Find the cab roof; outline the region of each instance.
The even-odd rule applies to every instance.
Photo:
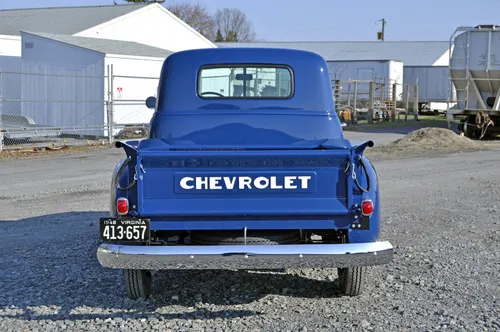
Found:
[[[327,64],[324,58],[315,53],[301,50],[273,48],[209,48],[189,50],[177,52],[167,57],[162,68],[159,86],[158,105],[159,111],[192,110],[206,108],[232,108],[236,109],[271,108],[296,109],[330,111],[334,110],[331,82]],[[291,98],[283,100],[236,99],[206,100],[197,96],[198,73],[203,66],[224,65],[253,65],[251,64],[278,65],[286,65],[292,70],[294,93]]]

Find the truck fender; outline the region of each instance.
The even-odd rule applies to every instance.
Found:
[[[379,181],[378,174],[373,163],[365,156],[361,156],[367,168],[371,184],[371,188],[370,192],[366,193],[363,198],[371,199],[374,204],[374,209],[373,214],[371,218],[370,227],[372,231],[373,240],[379,240],[380,233],[381,219],[380,194]]]
[[[379,181],[377,172],[372,162],[364,155],[360,157],[366,168],[370,182],[370,191],[362,193],[362,199],[370,199],[374,204],[374,210],[369,223],[370,231],[356,230],[350,230],[348,235],[349,243],[358,243],[378,241],[380,234],[380,227],[381,219],[380,221],[381,213],[380,202]],[[360,176],[359,179],[361,185],[366,188],[367,186],[367,180],[366,176]]]
[[[110,216],[114,218],[118,217],[117,216],[116,205],[116,200],[118,196],[127,196],[126,192],[117,188],[115,184],[117,180],[120,185],[120,187],[124,187],[128,186],[129,172],[129,168],[127,167],[125,168],[120,177],[120,179],[117,179],[118,173],[120,169],[124,164],[127,160],[127,158],[124,158],[118,162],[115,167],[112,174],[110,188]]]

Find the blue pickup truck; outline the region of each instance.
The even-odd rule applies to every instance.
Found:
[[[379,240],[381,212],[377,174],[373,166],[363,153],[374,142],[366,141],[356,144],[344,138],[341,123],[336,115],[329,72],[325,60],[317,54],[298,50],[246,48],[183,50],[169,56],[162,66],[157,95],[146,100],[146,105],[155,110],[147,139],[115,143],[126,153],[112,173],[110,217],[100,218],[100,243],[96,254],[102,267],[123,269],[125,286],[129,299],[146,298],[152,293],[152,271],[171,269],[247,269],[338,268],[338,293],[356,297],[363,292],[367,267],[389,263],[394,255],[391,243]]]

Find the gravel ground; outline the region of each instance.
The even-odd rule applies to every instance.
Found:
[[[122,155],[120,150],[99,149],[94,151],[58,155],[57,160],[46,156],[0,160],[0,224],[2,229],[0,239],[0,331],[85,331],[108,330],[133,331],[141,330],[166,331],[382,331],[500,331],[500,284],[498,280],[500,269],[500,167],[500,150],[457,154],[437,157],[388,160],[378,156],[376,165],[380,180],[383,209],[382,239],[391,241],[395,247],[394,261],[388,265],[370,269],[366,292],[358,298],[338,297],[334,282],[336,270],[303,270],[284,273],[215,271],[163,271],[154,276],[154,295],[149,301],[133,301],[126,298],[120,271],[101,268],[95,257],[98,236],[97,219],[107,214],[109,181],[113,166]],[[359,139],[362,135],[350,132],[347,137]]]

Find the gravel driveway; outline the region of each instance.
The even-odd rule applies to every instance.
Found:
[[[440,330],[463,331],[500,330],[500,200],[500,151],[467,153],[422,159],[380,160],[375,163],[380,177],[384,220],[381,239],[391,241],[395,247],[394,261],[386,266],[370,268],[366,293],[356,298],[337,297],[334,282],[336,270],[301,270],[284,273],[215,271],[163,271],[155,275],[153,286],[155,295],[148,301],[133,301],[126,298],[121,271],[101,268],[95,256],[98,236],[98,217],[107,215],[109,182],[113,166],[122,155],[121,150],[115,149],[82,154],[0,161],[0,331],[87,331],[106,330],[135,331],[139,330],[178,331],[432,331]],[[355,138],[356,133],[348,133],[348,137]]]

